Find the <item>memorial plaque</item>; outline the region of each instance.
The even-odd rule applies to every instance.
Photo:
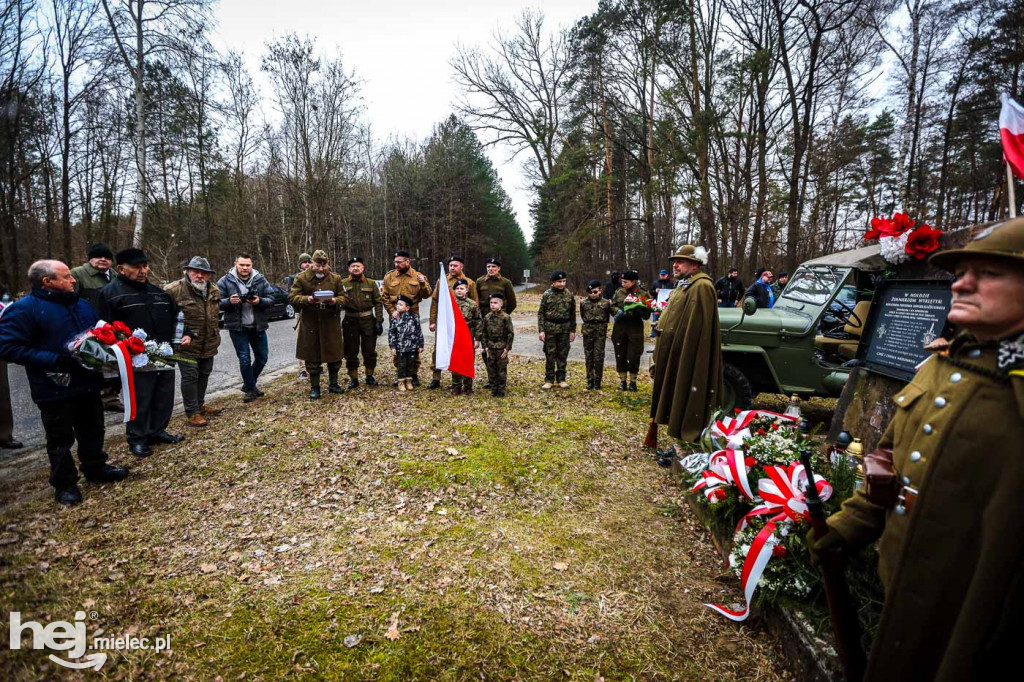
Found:
[[[944,334],[951,298],[950,283],[946,281],[928,280],[885,280],[876,290],[856,358],[870,371],[908,381],[915,375],[917,366],[932,353],[924,347]]]

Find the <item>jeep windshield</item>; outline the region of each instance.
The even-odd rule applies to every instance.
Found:
[[[838,287],[845,281],[850,270],[846,268],[826,267],[800,268],[787,285],[776,306],[785,307],[787,303],[801,303],[816,306],[825,306],[829,301]]]

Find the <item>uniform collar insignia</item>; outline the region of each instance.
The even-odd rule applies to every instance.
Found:
[[[998,347],[997,366],[999,370],[1006,371],[1012,368],[1024,367],[1024,334],[1021,334],[1014,338],[1005,339],[1000,342]]]

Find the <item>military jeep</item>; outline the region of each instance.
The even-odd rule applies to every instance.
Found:
[[[802,397],[816,396],[837,397],[841,392],[851,370],[876,284],[886,266],[875,245],[809,260],[799,267],[771,309],[758,309],[754,298],[745,299],[741,308],[719,309],[722,340],[724,387],[723,408],[747,408],[759,393],[797,394]]]

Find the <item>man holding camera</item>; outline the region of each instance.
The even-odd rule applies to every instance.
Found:
[[[236,257],[233,268],[216,283],[220,294],[220,308],[224,313],[224,326],[228,331],[238,358],[245,396],[243,402],[251,402],[264,394],[257,387],[258,378],[268,360],[269,351],[266,331],[269,325],[267,310],[273,305],[268,281],[260,272],[254,269],[251,257],[243,253]]]
[[[313,262],[310,268],[296,277],[289,293],[289,300],[296,309],[300,311],[299,332],[295,357],[304,361],[310,380],[310,400],[321,398],[320,379],[323,364],[327,364],[329,376],[329,393],[342,394],[344,390],[337,381],[344,356],[344,343],[340,321],[341,309],[351,303],[344,289],[344,279],[329,268],[327,253],[317,249],[313,254]]]

